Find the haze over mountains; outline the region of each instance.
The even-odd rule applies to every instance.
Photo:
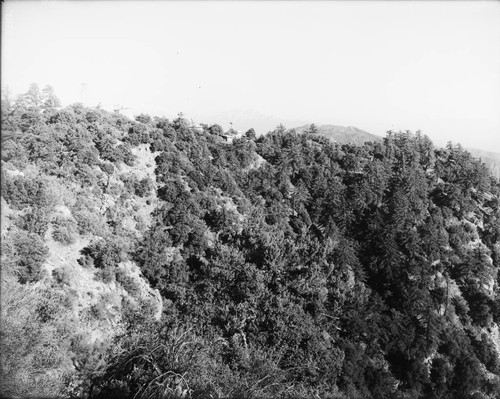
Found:
[[[264,134],[272,130],[281,124],[288,128],[299,126],[312,122],[306,120],[281,118],[276,116],[263,113],[259,111],[248,109],[235,109],[237,108],[224,111],[214,115],[196,115],[194,119],[211,123],[219,124],[225,128],[233,127],[236,130],[244,132],[251,128],[252,128],[256,131],[257,135]]]
[[[244,132],[251,128],[255,130],[258,135],[264,134],[272,130],[281,124],[290,129],[294,128],[297,132],[301,133],[309,129],[312,122],[308,121],[283,118],[273,115],[266,114],[255,110],[245,109],[231,109],[215,115],[195,115],[196,120],[202,120],[207,122],[220,124],[223,128],[227,129],[231,127],[237,130]],[[384,137],[373,134],[354,126],[350,126],[346,127],[338,125],[328,124],[315,124],[319,134],[342,144],[350,144],[361,145],[367,141],[380,141]],[[500,153],[472,148],[466,148],[474,157],[479,158],[489,167],[495,177],[500,178]]]
[[[316,126],[317,130],[317,133],[334,141],[344,144],[351,143],[349,144],[362,145],[368,141],[381,141],[382,137],[374,135],[356,127],[352,126],[347,127],[335,125],[322,125]],[[296,127],[295,130],[299,133],[301,133],[309,130],[311,125],[307,123],[307,125]]]
[[[382,136],[375,135],[353,126],[343,127],[345,126],[329,125],[324,125],[316,126],[318,131],[317,133],[330,139],[343,144],[363,145],[366,141],[374,141],[374,142],[382,140]],[[500,153],[499,153],[472,148],[464,148],[476,158],[481,159],[490,169],[492,173],[496,178],[500,178]],[[307,124],[294,128],[297,132],[301,133],[310,129],[311,124]]]
[[[474,157],[479,158],[489,167],[493,175],[498,179],[500,179],[500,153],[486,151],[478,149],[466,148],[466,150],[470,152]]]

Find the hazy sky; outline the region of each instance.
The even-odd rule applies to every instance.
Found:
[[[163,1],[6,1],[2,5],[2,85],[15,94],[26,91],[30,83],[51,84],[64,104],[82,100],[82,83],[86,83],[86,99],[92,103],[119,104],[134,110],[172,117],[181,111],[195,120],[230,109],[248,109],[288,119],[343,125],[353,125],[381,136],[389,129],[420,129],[439,145],[451,140],[467,146],[500,152],[500,1],[400,1],[394,2],[368,1],[274,1],[197,2]]]

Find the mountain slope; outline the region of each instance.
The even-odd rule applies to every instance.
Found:
[[[474,157],[478,158],[487,165],[490,169],[493,175],[498,179],[500,179],[500,153],[492,152],[476,149],[470,148],[465,149],[470,152]]]
[[[198,119],[205,121],[207,123],[217,123],[227,129],[231,126],[236,130],[244,132],[251,128],[252,128],[256,131],[257,135],[265,134],[274,129],[280,124],[288,127],[305,124],[308,121],[298,120],[292,120],[262,113],[258,111],[253,110],[231,109],[215,115],[204,116]]]
[[[356,127],[351,126],[347,127],[327,124],[325,125],[316,126],[317,130],[317,134],[321,135],[342,144],[347,144],[362,145],[368,141],[381,141],[382,137],[374,135]],[[311,125],[308,124],[294,128],[299,133],[308,131]]]
[[[201,124],[197,129],[181,117],[172,121],[140,114],[134,122],[122,116],[76,105],[59,110],[26,109],[20,105],[9,111],[8,130],[20,133],[2,143],[2,197],[1,394],[12,397],[122,398],[185,397],[244,398],[497,398],[500,391],[500,358],[498,334],[500,319],[500,185],[477,159],[457,145],[436,149],[427,137],[406,131],[390,134],[381,142],[340,146],[319,134],[299,133],[280,128],[254,139],[249,135],[226,142],[220,131]]]

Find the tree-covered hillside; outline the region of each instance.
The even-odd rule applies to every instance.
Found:
[[[369,133],[356,127],[351,126],[347,127],[334,125],[318,125],[313,124],[311,125],[305,125],[294,128],[297,133],[313,133],[318,134],[341,144],[350,144],[362,146],[366,141],[376,142],[381,141],[382,137]]]
[[[468,148],[467,147],[467,151],[471,153],[475,157],[479,159],[486,164],[489,168],[493,176],[500,180],[500,153]]]
[[[312,132],[299,133],[282,127],[257,138],[252,130],[228,143],[220,125],[193,127],[181,117],[174,120],[140,115],[133,121],[115,113],[73,105],[63,109],[48,101],[50,90],[41,93],[34,85],[26,95],[2,105],[2,392],[7,395],[107,398],[500,398],[500,297],[498,271],[500,264],[500,186],[483,164],[456,144],[439,150],[421,133],[389,132],[382,142],[369,142],[361,146],[336,144]]]

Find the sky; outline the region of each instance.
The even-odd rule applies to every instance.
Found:
[[[387,130],[420,130],[440,146],[452,140],[466,146],[500,153],[500,2],[492,1],[205,1],[6,1],[2,4],[1,69],[2,87],[15,94],[26,92],[31,82],[52,85],[63,104],[83,101],[91,105],[122,106],[140,112],[174,117],[180,112],[198,122],[204,122],[212,116],[231,110],[276,116],[286,121],[301,120],[313,123],[355,126],[374,134],[384,135]]]

